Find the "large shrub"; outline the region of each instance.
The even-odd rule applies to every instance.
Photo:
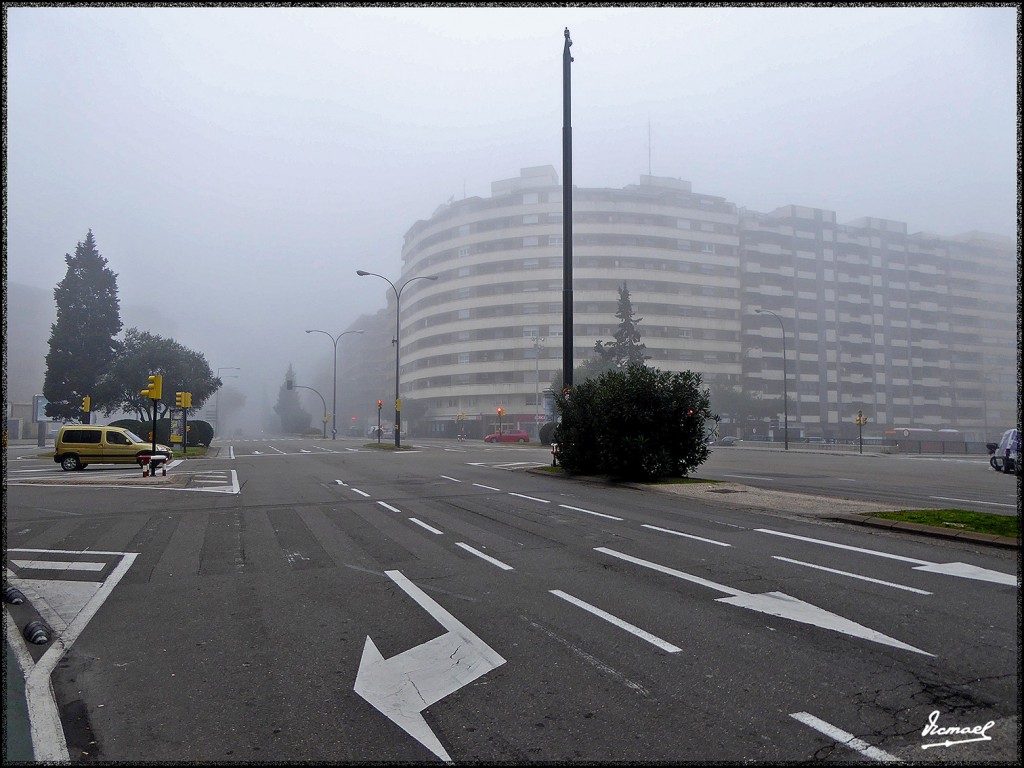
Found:
[[[553,438],[559,445],[559,462],[568,471],[583,474],[607,474],[618,479],[649,480],[665,477],[684,477],[708,458],[704,422],[718,419],[710,410],[709,391],[701,388],[701,375],[689,371],[678,373],[665,372],[639,364],[630,364],[573,387],[567,398],[563,393],[556,396],[561,418]]]
[[[539,431],[539,441],[544,445],[550,445],[552,441],[554,431],[557,426],[555,422],[547,422],[542,425]]]

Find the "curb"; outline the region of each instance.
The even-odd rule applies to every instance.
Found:
[[[952,530],[914,523],[890,520],[876,517],[853,514],[854,515],[839,515],[826,518],[834,521],[920,534],[929,536],[970,542],[979,544],[1019,550],[1022,542],[1017,538],[960,530]]]

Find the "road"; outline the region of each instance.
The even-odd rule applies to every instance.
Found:
[[[995,760],[1017,755],[1016,717],[1019,686],[1017,553],[849,527],[783,507],[770,515],[731,503],[727,494],[714,500],[515,471],[550,461],[545,449],[413,440],[418,449],[398,453],[364,449],[361,440],[238,442],[222,445],[218,458],[185,462],[146,482],[120,468],[71,474],[26,458],[8,471],[7,567],[64,633],[62,643],[32,650],[34,663],[51,679],[70,760],[241,761],[586,761]],[[878,478],[866,457],[840,457],[841,474],[791,452],[755,466],[754,451],[716,450],[701,475],[749,473],[768,483],[818,489],[823,477]],[[978,465],[946,464],[947,474],[978,469],[978,485],[960,492],[987,503],[1004,503],[1006,496],[981,494],[986,485],[1010,480]],[[983,728],[986,740],[949,744],[938,728]],[[922,468],[916,507],[939,489]],[[52,478],[54,485],[20,483],[25,476]],[[933,737],[921,734],[934,716]]]

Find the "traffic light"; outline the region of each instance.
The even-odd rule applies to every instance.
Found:
[[[142,390],[141,394],[153,400],[160,400],[162,396],[162,375],[149,375],[147,389]]]
[[[380,399],[378,399],[377,403],[378,411],[380,411],[382,407],[383,401]]]
[[[498,407],[497,409],[497,413],[499,416],[503,416],[504,414],[504,410],[502,407]]]
[[[192,393],[187,391],[184,395],[184,404],[186,408],[192,408]]]
[[[855,422],[857,425],[861,425],[867,422],[866,421],[861,410],[858,410]]]
[[[86,413],[90,412],[91,404],[91,396],[83,396],[82,401],[82,405],[81,410]]]
[[[179,407],[185,407],[185,393],[180,391],[175,393],[175,405]]]

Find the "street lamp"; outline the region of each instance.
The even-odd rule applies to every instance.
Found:
[[[539,365],[540,351],[543,347],[544,338],[540,337],[534,337],[533,344],[535,351],[535,367],[536,371],[535,392],[535,426],[538,431],[538,440],[539,438],[540,421],[539,416]]]
[[[331,338],[334,346],[334,368],[332,410],[332,440],[336,440],[336,405],[337,383],[337,345],[341,337],[350,333],[362,334],[364,331],[360,330],[344,332],[335,337],[326,331],[314,329],[304,331],[308,334],[316,332],[324,334]]]
[[[783,352],[783,374],[784,396],[784,444],[785,450],[788,450],[788,397],[786,367],[786,338],[785,329],[781,318],[775,313],[769,310],[755,309],[755,313],[765,313],[774,316],[779,322],[782,330]]]
[[[396,352],[395,375],[395,447],[400,449],[401,419],[401,403],[399,397],[399,370],[400,348],[400,298],[402,290],[412,281],[421,279],[430,280],[438,280],[437,276],[421,276],[410,278],[399,289],[387,278],[379,274],[357,269],[357,275],[361,277],[369,275],[379,277],[387,282],[396,293],[396,330],[394,342]]]
[[[216,431],[219,432],[219,396],[220,388],[218,387],[215,396],[215,417]],[[228,366],[230,367],[217,367],[217,378],[220,379],[220,372],[223,370],[233,370],[240,371],[240,367]],[[238,378],[237,374],[229,377],[234,378]]]

